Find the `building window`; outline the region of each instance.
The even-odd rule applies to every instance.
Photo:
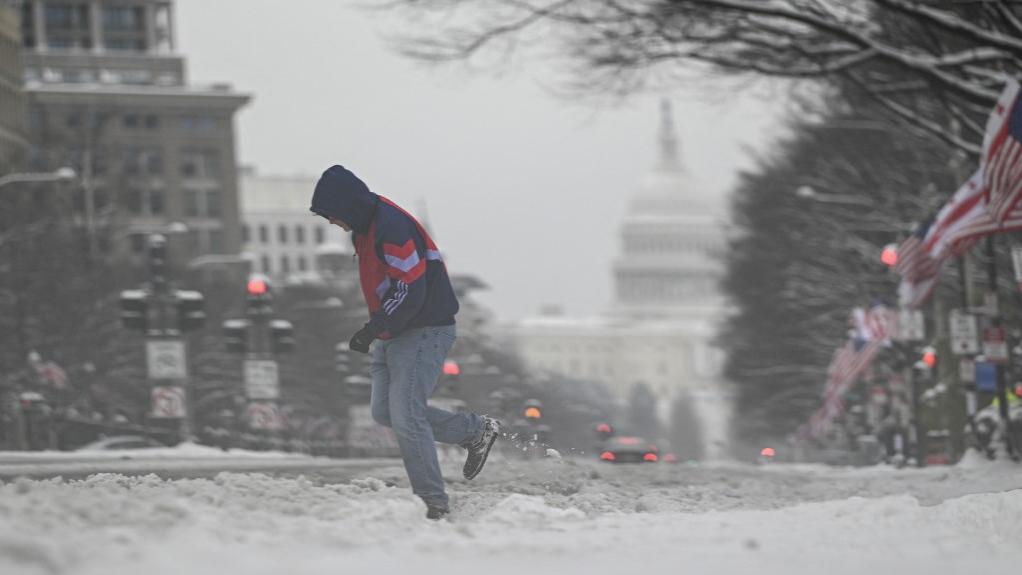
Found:
[[[278,240],[280,244],[288,244],[288,230],[286,226],[280,225],[278,228]]]
[[[290,272],[290,261],[287,255],[282,255],[280,259],[281,272],[286,274]]]
[[[244,243],[250,242],[250,228],[248,224],[242,224],[242,238]]]
[[[208,149],[187,149],[182,151],[181,158],[180,171],[183,176],[187,178],[202,179],[218,179],[220,175],[220,161],[219,154],[216,150]]]
[[[325,230],[323,226],[317,226],[314,228],[315,242],[318,246],[319,245],[323,244],[325,240]]]
[[[163,157],[162,150],[158,148],[132,148],[125,151],[125,174],[131,176],[154,177],[163,175]]]
[[[90,11],[89,4],[85,2],[52,2],[45,5],[44,16],[48,47],[56,49],[92,49],[91,27],[89,16]]]
[[[304,272],[308,270],[307,261],[305,256],[297,256],[297,267],[300,272]]]
[[[259,239],[260,243],[265,244],[269,243],[269,233],[268,226],[262,223],[259,227]]]
[[[305,244],[305,230],[303,226],[297,225],[295,228],[295,240],[297,244]]]
[[[261,258],[261,269],[263,273],[268,274],[272,273],[271,266],[271,262],[269,256],[263,255]]]
[[[221,195],[218,189],[214,188],[187,188],[184,190],[185,200],[185,212],[188,217],[199,217],[218,218],[222,215]]]
[[[188,115],[179,117],[179,125],[182,130],[190,132],[207,132],[213,130],[217,127],[217,122],[216,118],[210,116],[196,115]]]

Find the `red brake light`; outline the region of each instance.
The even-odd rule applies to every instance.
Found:
[[[658,457],[656,453],[646,453],[644,456],[644,460],[648,462],[654,462],[658,461]]]
[[[600,455],[601,460],[608,461],[613,461],[616,459],[614,454],[613,453],[608,451],[609,452],[604,452]]]
[[[596,431],[600,433],[611,433],[612,429],[610,425],[605,423],[601,423],[596,427]]]
[[[774,457],[775,455],[775,450],[772,448],[768,447],[761,449],[761,456],[768,457]]]

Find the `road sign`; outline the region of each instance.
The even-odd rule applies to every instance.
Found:
[[[245,385],[247,398],[257,400],[272,400],[279,398],[279,375],[277,362],[273,360],[246,360],[244,365]]]
[[[997,391],[997,366],[989,362],[976,362],[976,391],[992,393]]]
[[[919,310],[903,309],[899,311],[898,332],[900,341],[923,341],[925,338],[925,322],[923,313]]]
[[[180,419],[185,417],[187,413],[185,390],[182,386],[157,386],[152,388],[151,393],[151,417],[163,419]]]
[[[249,424],[252,429],[256,429],[272,431],[278,431],[284,429],[285,425],[283,416],[276,404],[265,402],[254,402],[249,404],[247,411],[247,417]]]
[[[180,340],[148,340],[146,346],[148,375],[149,379],[188,379],[185,347],[184,342]]]
[[[984,329],[983,348],[983,352],[987,360],[993,363],[1007,363],[1009,358],[1008,349],[1004,329],[996,327]]]
[[[951,348],[953,353],[960,355],[975,354],[979,352],[978,339],[978,330],[975,316],[967,313],[961,310],[955,309],[950,311]]]

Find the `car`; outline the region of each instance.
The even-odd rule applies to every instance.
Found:
[[[602,448],[600,459],[607,462],[618,463],[653,463],[659,460],[658,450],[656,446],[643,438],[631,436],[620,436],[608,439]]]
[[[167,447],[159,442],[148,437],[136,435],[122,435],[102,438],[78,448],[77,451],[104,451],[157,448]]]

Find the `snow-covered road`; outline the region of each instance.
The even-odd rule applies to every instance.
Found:
[[[568,459],[527,462],[496,459],[474,482],[456,481],[456,461],[449,464],[454,520],[432,523],[424,519],[422,505],[408,493],[400,465],[382,464],[359,479],[338,482],[330,469],[313,470],[304,476],[225,473],[209,479],[162,479],[152,476],[98,475],[82,481],[20,479],[0,486],[0,573],[174,574],[469,573],[655,573],[858,574],[862,572],[938,574],[1007,572],[1022,566],[1022,468],[1007,462],[922,470],[836,469],[808,466],[617,466]]]

